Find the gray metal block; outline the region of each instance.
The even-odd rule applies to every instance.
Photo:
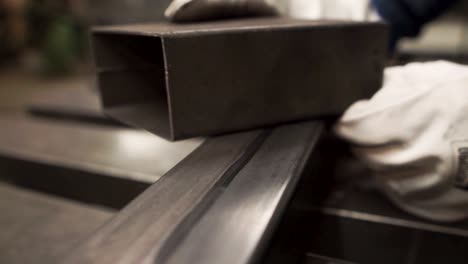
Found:
[[[286,18],[261,18],[193,24],[150,24],[103,27],[95,29],[92,36],[98,73],[98,81],[105,113],[127,124],[143,128],[171,140],[175,140],[195,136],[203,136],[243,130],[340,113],[356,100],[370,96],[380,87],[386,55],[387,29],[383,23],[369,23],[297,20]]]

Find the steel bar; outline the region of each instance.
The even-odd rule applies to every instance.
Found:
[[[207,139],[201,146],[137,198],[73,252],[70,256],[59,262],[72,263],[250,263],[260,254],[285,206],[320,134],[321,124],[314,122],[308,122],[289,125],[267,130],[255,131]]]
[[[381,86],[382,72],[386,59],[387,28],[381,23],[362,23],[354,22],[297,20],[285,18],[265,18],[190,24],[149,24],[103,27],[95,29],[92,36],[97,68],[98,82],[105,113],[124,123],[148,130],[163,137],[174,140],[195,136],[205,136],[256,128],[312,118],[319,116],[340,114],[352,103],[359,99],[370,97]]]
[[[157,259],[156,263],[189,263],[196,264],[223,263],[228,264],[251,263],[259,258],[284,207],[296,185],[298,179],[319,136],[319,127],[315,124],[308,123],[280,127],[272,131],[270,135],[251,159],[240,171],[210,208],[197,223],[190,227],[190,231],[166,260],[165,254],[170,252],[162,252],[161,258]]]
[[[172,232],[177,229],[178,225],[199,205],[217,183],[225,177],[231,177],[257,144],[256,142],[263,137],[264,132],[257,131],[227,136],[219,138],[209,139],[180,163],[133,201],[79,248],[68,258],[63,263],[142,263],[146,259],[155,258]]]

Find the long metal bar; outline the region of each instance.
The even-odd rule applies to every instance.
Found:
[[[157,260],[156,263],[188,263],[197,264],[222,263],[226,264],[243,263],[252,263],[259,257],[268,239],[292,192],[314,146],[318,139],[320,130],[319,125],[312,123],[279,127],[274,130],[257,152],[226,188],[221,196],[191,229],[188,235],[181,241],[167,261],[163,257]]]
[[[285,205],[288,200],[316,142],[322,126],[314,121],[300,124],[287,125],[272,129],[242,133],[208,139],[206,142],[132,202],[66,258],[58,261],[68,263],[251,263],[261,251]]]
[[[133,201],[68,257],[64,260],[58,260],[59,263],[141,263],[146,259],[154,259],[170,236],[178,227],[181,222],[188,218],[209,194],[211,189],[224,177],[228,177],[235,172],[256,145],[258,140],[264,136],[263,130],[244,133],[208,139],[196,150]]]

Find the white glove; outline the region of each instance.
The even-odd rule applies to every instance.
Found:
[[[256,16],[268,16],[277,15],[279,12],[275,4],[276,0],[173,0],[165,12],[165,16],[170,20],[174,22],[182,22],[203,21],[237,17]]]
[[[392,67],[385,70],[383,87],[369,100],[360,101],[352,105],[345,113],[335,127],[337,134],[354,144],[354,151],[375,173],[377,183],[388,197],[401,208],[418,216],[438,221],[457,221],[468,217],[468,192],[455,186],[467,187],[468,183],[468,67],[442,61],[426,63],[413,63],[400,67]]]
[[[288,11],[289,15],[296,18],[311,19],[335,19],[342,20],[365,21],[378,21],[380,19],[371,4],[371,0],[288,0]]]

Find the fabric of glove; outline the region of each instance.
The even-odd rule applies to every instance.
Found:
[[[289,15],[296,18],[311,19],[334,19],[341,20],[364,21],[377,21],[380,19],[373,7],[370,0],[288,0],[288,11]]]
[[[338,135],[352,143],[355,154],[361,159],[374,171],[377,185],[397,206],[417,216],[437,221],[456,221],[464,219],[468,216],[468,190],[462,189],[468,186],[468,67],[442,61],[426,63],[412,63],[405,66],[386,68],[384,76],[384,85],[371,99],[357,102],[348,109],[336,125],[335,129]]]
[[[174,22],[188,22],[214,20],[238,17],[259,16],[272,16],[278,14],[278,10],[275,5],[273,0],[173,0],[165,12],[165,16],[170,20]]]

